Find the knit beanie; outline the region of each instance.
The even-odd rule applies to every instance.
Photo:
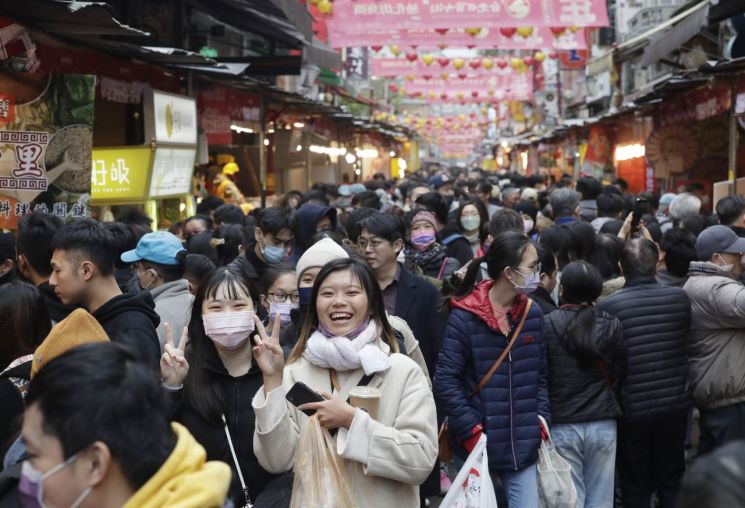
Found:
[[[109,341],[109,337],[95,318],[84,309],[78,308],[71,312],[68,317],[56,324],[34,353],[31,370],[31,380],[37,374],[42,367],[54,359],[77,346],[90,343]]]
[[[312,267],[321,267],[333,260],[344,258],[349,258],[348,253],[338,244],[329,238],[324,238],[319,241],[307,249],[300,258],[296,266],[298,284],[304,271]]]
[[[425,221],[431,224],[434,229],[437,230],[437,225],[436,221],[435,216],[432,212],[426,211],[421,211],[416,213],[412,219],[411,222],[412,225],[418,221]]]

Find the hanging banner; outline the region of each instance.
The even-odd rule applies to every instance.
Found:
[[[486,100],[493,98],[499,100],[530,100],[533,93],[533,73],[524,74],[510,77],[493,76],[488,78],[468,78],[461,80],[430,80],[416,79],[405,84],[405,90],[406,94],[425,94],[433,99],[439,99],[444,101],[451,100],[459,101],[468,98],[480,98]]]
[[[536,27],[594,27],[609,26],[605,0],[457,0],[335,0],[332,21],[346,27],[347,33],[366,30],[463,28],[478,27],[482,28],[531,26]]]
[[[348,31],[346,26],[330,22],[329,40],[332,47],[337,48],[364,46],[384,46],[396,45],[400,48],[413,48],[429,50],[453,48],[520,50],[566,50],[587,48],[585,30],[556,27],[552,29],[547,27],[527,27],[504,29],[492,28],[420,30],[386,30],[355,32]]]
[[[372,77],[394,78],[399,77],[435,78],[445,79],[443,75],[447,75],[447,79],[461,79],[469,77],[513,76],[519,74],[514,68],[510,66],[508,60],[501,58],[477,58],[467,59],[459,58],[451,59],[443,57],[435,57],[431,55],[424,55],[413,61],[406,58],[371,58]]]
[[[83,75],[54,75],[38,73],[31,74],[6,72],[0,74],[0,193],[0,228],[16,229],[19,217],[38,209],[63,217],[88,215],[90,211],[91,163],[95,91],[95,77]]]

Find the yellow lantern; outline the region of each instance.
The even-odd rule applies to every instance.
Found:
[[[432,64],[434,61],[434,56],[430,54],[426,54],[422,56],[421,59],[424,64],[428,66]]]
[[[521,36],[525,38],[529,38],[533,33],[535,28],[527,26],[529,27],[518,27],[517,29],[517,33]]]
[[[458,70],[463,68],[465,65],[465,61],[461,58],[457,58],[453,60],[452,64],[454,68]]]
[[[494,63],[491,59],[490,59],[487,58],[482,61],[482,65],[484,69],[489,70],[493,67]]]
[[[332,14],[333,10],[333,4],[328,0],[320,0],[317,5],[319,11],[323,14],[328,15]]]

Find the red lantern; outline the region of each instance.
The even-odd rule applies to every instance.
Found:
[[[502,27],[504,28],[500,28],[500,33],[504,36],[508,38],[510,38],[514,36],[517,32],[517,28],[512,28]]]
[[[438,59],[438,64],[439,62],[440,66],[444,68],[445,67],[449,65],[450,61],[450,59],[448,58],[442,57]]]
[[[496,62],[497,66],[501,69],[505,69],[509,64],[506,60],[502,59],[498,59]]]
[[[443,100],[447,100],[448,96],[447,93],[443,92],[440,94],[440,98]]]
[[[424,75],[423,74],[422,78],[427,81],[431,80],[433,76],[428,74]]]
[[[527,56],[523,58],[523,63],[524,61],[525,65],[530,66],[534,64],[534,58],[530,56]]]
[[[388,85],[388,88],[391,93],[397,93],[398,91],[398,87],[396,84],[392,83]]]
[[[471,91],[473,92],[471,94],[473,98],[477,98],[479,96],[479,92],[477,91]]]
[[[415,62],[418,58],[418,55],[414,52],[410,52],[406,54],[406,59],[411,62]]]
[[[382,50],[383,46],[377,45],[373,46],[371,46],[371,49],[375,52],[377,53],[378,52],[381,50]]]
[[[559,55],[558,52],[554,51],[551,51],[548,55],[550,59],[557,59]]]
[[[475,70],[479,68],[481,65],[481,60],[476,59],[470,61],[469,64],[470,67]]]
[[[565,33],[566,29],[565,27],[552,27],[550,30],[555,37],[558,37]]]
[[[448,28],[438,28],[440,29],[435,29],[435,33],[436,32],[441,35],[445,35],[449,30]]]
[[[459,73],[457,76],[461,79],[466,79],[468,77],[467,73]]]

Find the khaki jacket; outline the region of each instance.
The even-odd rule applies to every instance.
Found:
[[[435,403],[425,375],[415,362],[402,354],[391,354],[391,368],[374,376],[368,385],[380,389],[382,396],[377,420],[371,420],[371,435],[366,463],[346,459],[346,452],[342,452],[358,506],[368,508],[419,508],[419,486],[431,473],[438,451]],[[298,440],[308,417],[287,402],[284,414],[274,426],[264,432],[257,426],[254,436],[254,451],[262,467],[273,473],[288,471],[294,467]],[[288,392],[296,381],[302,381],[314,390],[333,393],[329,370],[314,366],[305,357],[285,366],[283,382],[284,393]],[[348,397],[349,390],[356,386],[365,374],[360,368],[348,378],[337,395],[344,399]],[[346,431],[339,431],[336,437],[337,442]],[[378,342],[382,350],[388,350],[388,346]]]

